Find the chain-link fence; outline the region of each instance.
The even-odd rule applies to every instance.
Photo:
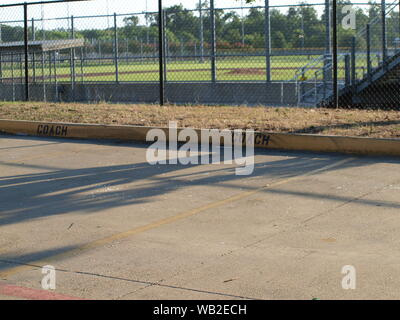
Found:
[[[134,7],[123,0],[117,0],[121,12],[112,13],[108,10],[98,14],[72,15],[65,11],[65,1],[19,5],[0,6],[0,100],[86,101],[147,102],[226,104],[258,104],[276,106],[321,106],[398,108],[399,67],[400,31],[399,1],[353,2],[340,2],[324,0],[285,5],[273,0],[256,0],[250,4],[240,0],[198,0],[186,5],[170,3],[159,10],[152,0],[152,8],[141,12],[131,12]],[[70,5],[83,6],[100,4],[101,0],[92,0]]]
[[[342,107],[351,107],[391,109],[400,109],[400,96],[398,93],[400,86],[400,30],[399,1],[387,0],[379,3],[371,4],[369,8],[370,19],[362,24],[351,38],[349,36],[349,45],[346,51],[341,52],[341,59],[347,58],[350,61],[346,69],[349,74],[349,83],[344,84],[339,92],[339,105]]]

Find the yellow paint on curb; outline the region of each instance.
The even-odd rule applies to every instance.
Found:
[[[400,139],[381,139],[352,137],[328,136],[301,134],[288,134],[255,132],[255,147],[259,148],[321,152],[334,152],[356,154],[373,155],[400,156]],[[153,127],[124,126],[103,125],[83,124],[56,123],[10,120],[0,120],[0,132],[11,134],[17,134],[48,137],[75,138],[76,139],[106,139],[128,141],[138,141],[145,142],[147,134]],[[164,132],[168,133],[168,128],[161,128]],[[197,129],[199,134],[201,129]]]

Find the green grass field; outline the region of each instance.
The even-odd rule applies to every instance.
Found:
[[[249,57],[217,58],[217,80],[224,81],[266,81],[266,62],[264,57],[247,56]],[[211,81],[211,62],[207,60],[203,62],[191,60],[179,61],[170,58],[166,64],[167,76],[167,81]],[[159,80],[158,69],[159,65],[157,60],[151,58],[128,61],[122,57],[119,62],[119,82],[153,82]],[[111,82],[116,80],[115,71],[115,64],[112,59],[104,60],[87,60],[83,62],[78,59],[75,63],[76,82],[99,82],[104,81]],[[298,70],[319,56],[274,56],[271,60],[271,75],[273,81],[283,81],[292,80]],[[10,82],[14,79],[14,83],[20,81],[24,73],[20,63],[15,63],[12,68],[10,63],[4,63],[2,69],[2,78]],[[54,63],[50,72],[49,63],[42,64],[39,60],[35,65],[36,82],[49,82],[55,80]],[[57,62],[56,76],[58,82],[71,82],[71,69],[69,61]],[[306,80],[312,80],[316,71],[322,68],[322,61],[306,72]],[[344,65],[339,64],[339,78],[344,78]],[[358,62],[360,73],[362,73],[363,60],[361,56]],[[33,77],[33,64],[30,64],[30,76]]]

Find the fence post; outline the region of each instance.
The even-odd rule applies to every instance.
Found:
[[[129,61],[129,39],[127,38],[125,39],[126,45],[126,55],[125,53],[126,57],[126,62],[128,65]]]
[[[382,22],[381,20],[382,26],[382,60],[384,66],[386,61],[387,55],[387,44],[386,25],[386,2],[387,1],[383,0],[381,2]]]
[[[73,99],[75,99],[75,88],[76,76],[75,59],[75,55],[76,53],[75,48],[72,48],[70,52],[71,58],[70,60],[71,64],[71,75],[72,89]],[[71,16],[71,38],[74,39],[75,39],[74,19],[74,16]],[[54,55],[54,59],[56,60],[56,55]],[[56,70],[56,62],[54,65]],[[56,87],[57,85],[57,80],[56,82]]]
[[[168,82],[167,81],[167,64],[169,60],[169,48],[168,35],[166,31],[167,29],[167,13],[164,9],[162,12],[163,16],[163,47],[163,53],[164,57],[163,62],[163,69],[164,83]]]
[[[81,60],[80,58],[81,75],[81,82],[84,83],[84,51],[82,47],[81,48],[80,52],[80,56]]]
[[[26,101],[29,101],[29,76],[28,47],[28,5],[25,1],[24,6],[24,45],[25,65],[25,97]]]
[[[11,73],[12,85],[12,89],[13,101],[15,101],[15,89],[14,72],[14,54],[12,53],[10,54],[11,64]]]
[[[350,55],[346,54],[345,59],[345,82],[346,86],[350,85],[351,83],[351,79],[350,62]]]
[[[3,82],[3,74],[2,70],[3,68],[2,53],[0,53],[0,69],[1,75],[0,73],[1,80],[0,80],[2,84]],[[0,24],[0,44],[2,41],[2,28]]]
[[[143,40],[141,37],[140,42],[140,62],[143,63],[144,54],[143,49]]]
[[[270,9],[269,0],[265,0],[265,43],[266,69],[266,78],[267,82],[271,82],[271,36],[270,25],[271,27],[270,20]]]
[[[210,11],[211,39],[211,74],[212,82],[215,83],[217,79],[216,60],[216,39],[215,18],[215,11],[214,0],[210,0]]]
[[[331,15],[330,4],[330,0],[325,0],[325,17],[326,37],[326,53],[328,53],[330,54],[332,50],[331,44]]]
[[[332,62],[332,55],[331,57],[332,51],[331,26],[331,15],[330,0],[325,0],[325,25],[326,31],[325,38],[326,42],[325,45],[324,72],[323,76],[324,78],[324,85],[332,80],[332,72],[328,70],[330,69],[328,67]]]
[[[3,65],[2,67],[3,62],[2,59],[3,61],[2,57],[3,57],[1,52],[0,54],[0,83],[3,83]]]
[[[52,65],[51,52],[48,52],[48,56],[49,70],[49,81],[51,84],[52,80]]]
[[[32,63],[33,74],[32,76],[34,84],[36,81],[36,56],[34,50],[32,53]],[[33,17],[32,20],[32,41],[34,41],[36,40],[35,25],[35,21]]]
[[[25,76],[26,72],[25,74],[24,67],[25,63],[24,58],[24,54],[20,54],[17,56],[19,56],[20,78],[19,76],[20,82],[21,86],[22,85],[26,82],[24,82]]]
[[[199,9],[200,27],[200,58],[201,56],[200,62],[203,63],[204,63],[204,31],[203,22],[202,5],[202,0],[199,0]]]
[[[153,39],[153,56],[155,63],[157,60],[157,42],[155,36]]]
[[[35,41],[36,39],[35,25],[35,21],[33,17],[31,20],[32,36],[32,40]]]
[[[372,69],[371,62],[371,39],[370,28],[370,24],[367,24],[366,28],[367,46],[367,68],[368,78],[370,78]]]
[[[58,51],[54,51],[56,52],[53,52],[53,59],[54,71],[54,75],[55,93],[55,97],[56,101],[59,101],[59,92],[58,87],[57,70],[57,61]],[[73,84],[73,88],[72,92],[73,96],[73,100],[75,100],[75,91],[74,86]]]
[[[119,65],[118,61],[119,57],[118,41],[117,24],[117,16],[115,12],[114,15],[114,51],[115,69],[115,73],[116,83],[119,83]]]
[[[353,36],[352,38],[351,47],[351,82],[353,86],[356,82],[356,37]]]
[[[160,104],[162,107],[165,103],[164,79],[164,13],[162,7],[162,0],[158,0],[158,22],[159,40],[158,44],[159,50],[159,88],[160,92],[159,93]]]
[[[181,59],[182,62],[184,58],[184,50],[185,52],[184,47],[184,41],[182,37],[180,40]]]
[[[42,50],[41,61],[41,71],[42,75],[43,93],[43,101],[46,102],[47,100],[46,88],[45,69],[45,55],[43,51]]]
[[[333,58],[333,96],[334,108],[338,108],[339,104],[338,87],[338,51],[337,22],[337,0],[333,0],[332,3],[332,20],[333,32],[332,36]]]

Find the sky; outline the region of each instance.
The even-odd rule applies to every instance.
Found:
[[[137,13],[143,12],[147,10],[154,12],[158,10],[158,0],[94,0],[90,1],[54,4],[48,4],[43,6],[43,11],[40,5],[35,5],[29,6],[29,18],[40,19],[44,15],[45,19],[60,17],[74,16],[103,15],[112,14],[115,12],[120,14]],[[75,25],[76,29],[93,28],[105,28],[113,24],[113,18],[101,17],[103,18],[83,19],[75,19]],[[23,20],[23,12],[22,8],[0,8],[0,21]],[[181,3],[187,8],[194,9],[199,0],[163,0],[165,7]],[[51,21],[45,21],[44,29],[62,28],[60,27],[69,28],[70,21],[67,19],[63,20]],[[215,0],[215,7],[240,7],[244,0]],[[301,1],[293,0],[270,0],[270,5],[289,5],[298,3]],[[0,0],[0,4],[10,4],[20,2],[17,0]],[[300,2],[315,3],[324,3],[326,0],[303,0]],[[257,0],[254,5],[263,5],[265,0]],[[123,16],[117,19],[118,24],[123,24]],[[20,23],[8,23],[11,25],[23,25]],[[26,0],[26,2],[37,2],[37,0]],[[318,12],[322,12],[324,6],[321,6]],[[36,27],[41,28],[41,22]],[[242,12],[246,15],[246,9]],[[366,0],[357,2],[368,2]],[[237,11],[240,15],[241,10]],[[141,19],[142,23],[145,20]]]

